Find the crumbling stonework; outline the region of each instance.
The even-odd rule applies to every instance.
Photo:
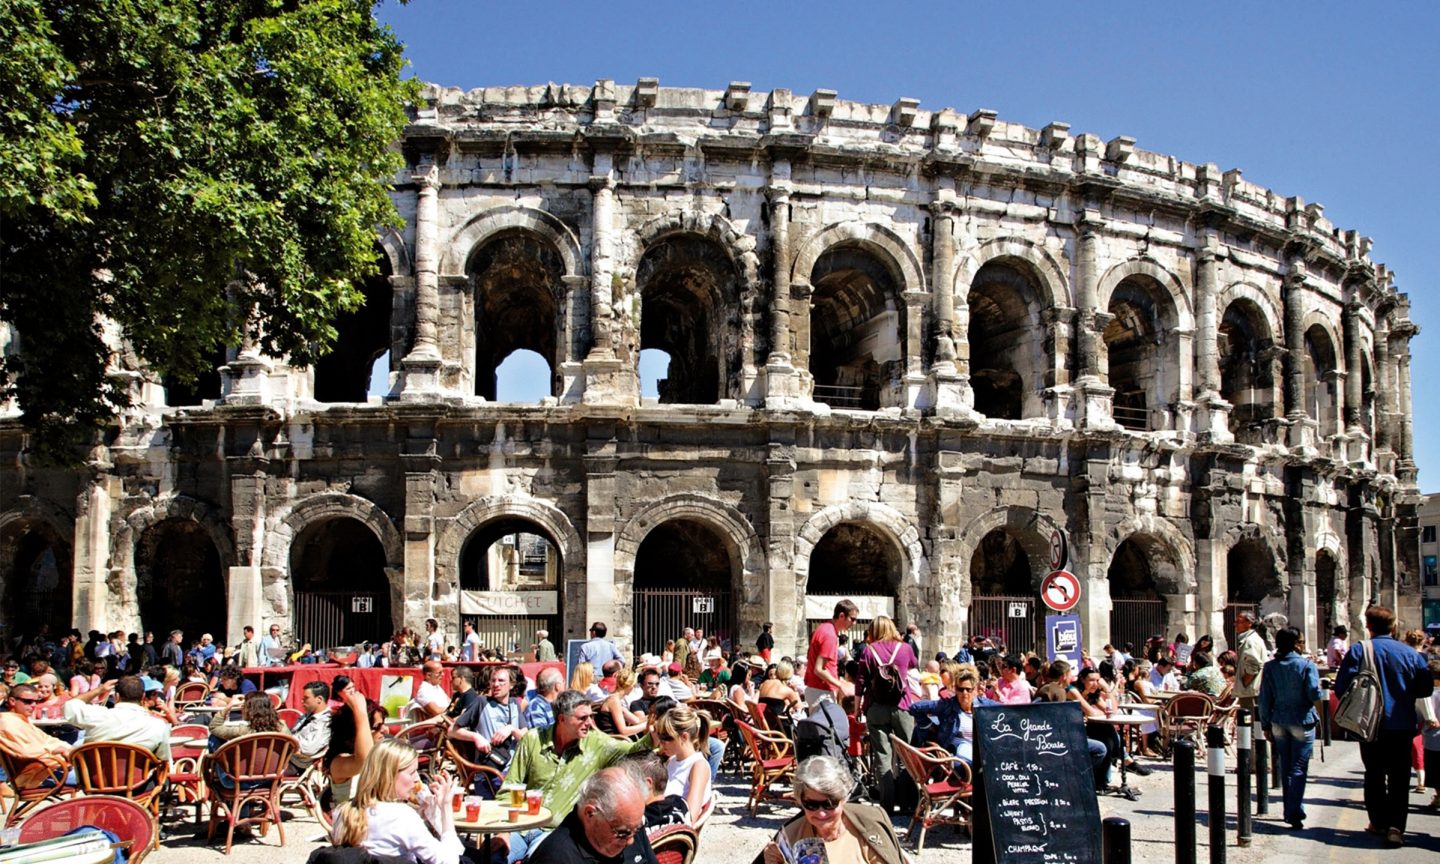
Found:
[[[637,652],[638,599],[672,588],[719,600],[718,626],[748,644],[768,619],[782,648],[799,647],[818,598],[855,594],[923,630],[926,650],[951,650],[996,595],[1030,601],[1026,617],[993,625],[1023,644],[1058,533],[1085,588],[1079,607],[1090,646],[1152,632],[1222,633],[1237,603],[1302,621],[1313,646],[1327,622],[1357,624],[1367,602],[1396,604],[1403,620],[1419,622],[1408,344],[1418,331],[1389,271],[1368,259],[1369,239],[1331,226],[1319,205],[1277,196],[1213,165],[1195,165],[1053,124],[1035,131],[977,112],[844,102],[831,92],[668,89],[642,82],[428,91],[403,144],[410,165],[394,188],[407,231],[378,238],[384,278],[367,284],[368,308],[342,324],[340,358],[309,371],[238,345],[228,351],[216,399],[179,407],[175,393],[135,372],[140,402],[75,474],[30,469],[16,423],[0,421],[0,558],[9,593],[59,577],[54,607],[84,627],[170,627],[153,584],[181,539],[217,562],[174,574],[208,604],[190,627],[297,626],[297,596],[331,584],[374,595],[382,630],[436,616],[452,638],[458,630],[466,542],[518,530],[546,538],[559,562],[554,598],[498,597],[554,619],[556,635],[574,639],[595,619]],[[496,403],[495,368],[515,349],[535,350],[550,365],[552,395],[538,404]],[[648,348],[671,357],[658,399],[641,397],[637,361]],[[389,351],[390,393],[356,402],[369,361]]]

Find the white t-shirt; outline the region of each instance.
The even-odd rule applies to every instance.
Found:
[[[442,659],[443,647],[443,636],[438,630],[427,635],[427,640],[428,658],[436,660]]]
[[[416,861],[420,864],[458,864],[465,848],[454,831],[448,831],[445,837],[437,839],[429,830],[420,814],[406,802],[377,802],[367,812],[368,833],[362,847],[376,856],[390,856]]]
[[[406,712],[428,705],[439,705],[442,710],[448,707],[450,698],[443,688],[427,681],[421,683],[414,697],[406,707]]]
[[[688,795],[692,768],[697,761],[704,761],[707,754],[697,751],[683,760],[671,756],[667,761],[667,773],[668,777],[665,792],[666,796],[677,795],[688,801]],[[702,800],[707,804],[711,801],[714,795],[713,782]],[[693,820],[697,814],[691,814]]]
[[[475,661],[479,659],[482,643],[478,633],[472,632],[466,636],[464,643],[464,648],[462,654],[462,659],[466,661]]]

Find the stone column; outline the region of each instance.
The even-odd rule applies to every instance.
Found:
[[[775,624],[773,635],[778,646],[802,646],[806,636],[795,574],[794,559],[797,526],[793,506],[794,475],[797,467],[794,458],[793,428],[772,426],[770,443],[765,463],[768,488],[767,501],[767,530],[766,534],[768,569],[765,580],[766,590],[760,604],[767,619]]]
[[[592,194],[592,227],[590,317],[592,332],[591,349],[584,362],[585,376],[584,404],[612,403],[635,404],[639,401],[638,357],[620,357],[619,342],[623,335],[614,309],[619,279],[614,269],[613,239],[615,212],[612,154],[606,150],[596,152],[589,184]]]
[[[790,208],[790,162],[778,158],[771,167],[771,186],[767,193],[769,198],[772,257],[772,295],[769,309],[770,351],[766,363],[766,406],[781,409],[792,406],[800,395],[793,362],[791,317],[790,282],[791,252],[789,234]],[[777,630],[781,623],[776,620]]]
[[[913,290],[903,292],[902,298],[905,304],[905,365],[903,403],[904,408],[916,408],[925,385],[925,376],[923,370],[922,346],[924,327],[924,308],[930,296],[924,291]]]
[[[1107,430],[1119,428],[1112,416],[1113,388],[1107,384],[1102,333],[1108,316],[1098,310],[1099,268],[1099,232],[1102,226],[1098,212],[1086,210],[1077,226],[1076,257],[1076,287],[1077,309],[1075,327],[1078,377],[1076,383],[1080,401],[1077,407],[1077,424],[1088,430]],[[1057,356],[1055,360],[1057,368],[1062,360]]]
[[[1390,329],[1389,310],[1383,307],[1375,312],[1376,323],[1374,337],[1374,372],[1375,406],[1374,431],[1376,451],[1393,451],[1394,447],[1392,431],[1390,425],[1394,403],[1394,390],[1390,359]]]
[[[438,333],[439,311],[438,242],[439,218],[438,195],[441,184],[438,165],[430,155],[422,159],[412,180],[417,186],[415,225],[415,304],[414,339],[410,352],[400,361],[404,382],[399,393],[401,400],[417,400],[431,398],[440,392],[440,369],[442,362]]]
[[[1397,468],[1397,473],[1402,473],[1406,464],[1413,475],[1413,426],[1411,376],[1410,369],[1411,355],[1406,335],[1407,343],[1400,351],[1398,357],[1398,388],[1399,404],[1398,415],[1399,439],[1398,456],[1401,464]]]
[[[1218,273],[1221,250],[1216,231],[1206,230],[1202,246],[1196,253],[1196,322],[1195,359],[1198,382],[1197,408],[1195,428],[1203,440],[1218,443],[1230,442],[1233,437],[1228,427],[1231,405],[1221,396],[1222,380],[1219,364],[1218,328],[1220,320],[1218,305]]]
[[[260,565],[263,547],[266,510],[265,475],[258,465],[251,465],[246,473],[232,473],[230,479],[230,495],[231,525],[235,540],[235,560],[228,572],[227,625],[227,644],[238,644],[243,638],[243,627],[253,626],[258,633],[267,633],[269,623],[279,623],[287,630],[291,629],[290,621],[281,621],[267,614],[263,596],[263,583]]]
[[[1303,295],[1306,277],[1306,265],[1300,258],[1290,258],[1289,271],[1283,282],[1284,322],[1286,352],[1284,368],[1284,392],[1285,416],[1290,425],[1289,447],[1302,451],[1313,449],[1316,425],[1309,417],[1305,409],[1304,372],[1305,351],[1303,327]]]
[[[954,293],[955,255],[954,219],[955,197],[953,189],[943,186],[930,206],[932,218],[932,287],[935,343],[930,374],[930,405],[939,417],[979,419],[974,410],[974,395],[970,385],[968,335],[956,327],[956,301]]]
[[[1359,312],[1362,304],[1353,300],[1346,304],[1343,315],[1343,337],[1345,341],[1346,362],[1346,375],[1344,393],[1344,423],[1347,435],[1353,436],[1364,435],[1361,420],[1363,405],[1362,379],[1361,370],[1362,366]]]
[[[621,603],[621,591],[616,579],[615,563],[617,515],[616,499],[617,495],[615,441],[592,439],[589,443],[591,452],[583,457],[585,465],[585,489],[586,583],[584,609],[566,609],[567,630],[578,636],[586,631],[590,622],[604,621],[621,652],[627,657],[631,657],[633,644],[633,577],[626,589],[631,592],[625,603]]]
[[[111,466],[103,448],[98,448],[87,465],[90,475],[90,481],[82,486],[76,500],[72,564],[72,625],[83,631],[115,629],[107,615],[109,589],[107,585],[111,552],[111,522],[116,494],[122,492],[109,472]],[[134,622],[123,622],[128,627],[139,623],[138,619]]]

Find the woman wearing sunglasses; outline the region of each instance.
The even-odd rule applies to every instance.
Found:
[[[887,815],[876,805],[847,801],[854,781],[845,766],[832,757],[814,756],[800,763],[795,773],[793,793],[802,813],[784,825],[763,852],[764,864],[792,864],[806,848],[823,845],[827,864],[904,864],[900,843]]]

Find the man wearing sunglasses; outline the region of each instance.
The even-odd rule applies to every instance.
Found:
[[[623,768],[613,767],[601,771],[588,778],[581,787],[575,808],[550,835],[534,847],[527,860],[539,864],[656,864],[657,860],[644,829],[646,795],[631,774]]]
[[[9,711],[0,713],[0,746],[17,764],[18,776],[11,780],[19,787],[27,789],[43,785],[56,785],[57,773],[63,771],[70,745],[45,733],[32,723],[32,711],[43,700],[32,684],[16,684],[11,690],[8,699]]]

